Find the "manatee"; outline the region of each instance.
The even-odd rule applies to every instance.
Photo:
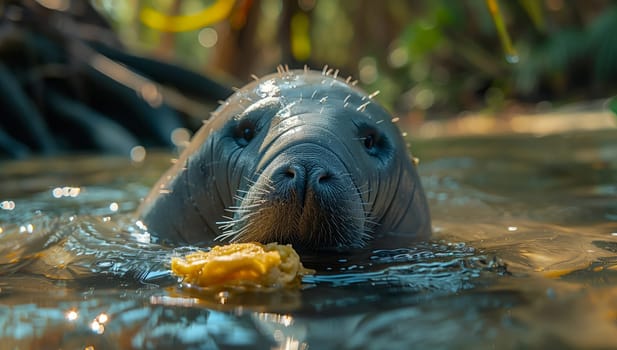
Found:
[[[175,163],[160,179],[138,209],[139,219],[153,237],[172,244],[210,245],[228,242],[251,242],[291,244],[297,249],[306,250],[399,247],[431,236],[430,213],[414,160],[393,117],[368,94],[356,87],[354,82],[340,78],[336,70],[292,70],[281,68],[277,72],[252,81],[224,101],[198,131]]]

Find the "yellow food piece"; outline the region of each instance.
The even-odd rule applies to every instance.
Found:
[[[307,274],[314,273],[314,271],[303,267],[298,255],[290,245],[280,245],[273,243],[265,245],[258,243],[238,243],[221,246],[215,246],[209,251],[201,251],[188,254],[184,257],[173,257],[171,261],[171,268],[173,273],[183,278],[183,282],[202,287],[229,285],[256,285],[264,287],[273,287],[299,285],[302,276]]]

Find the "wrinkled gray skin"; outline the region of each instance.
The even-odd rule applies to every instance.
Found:
[[[395,247],[429,237],[431,233],[429,211],[419,178],[400,132],[387,112],[363,92],[329,73],[306,70],[279,72],[250,83],[225,101],[194,137],[175,165],[159,180],[140,208],[138,214],[150,233],[169,243],[210,244],[218,242],[267,242],[290,243],[297,249]]]

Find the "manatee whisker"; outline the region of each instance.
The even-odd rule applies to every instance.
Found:
[[[227,208],[226,209],[226,210],[237,211],[242,211],[248,209],[253,209],[258,207],[262,205],[265,201],[266,200],[261,200],[258,202],[253,203],[246,205],[247,204],[242,204],[238,206],[231,206]]]
[[[353,86],[356,82],[339,78],[339,71],[325,66],[322,72],[307,70],[290,70],[285,66],[280,66],[277,73],[259,79],[240,89],[223,103],[204,124],[170,170],[158,182],[139,209],[140,220],[162,239],[207,244],[215,241],[244,242],[253,241],[290,243],[307,249],[358,247],[369,245],[375,237],[383,238],[387,232],[407,233],[411,240],[428,237],[430,233],[430,216],[417,171],[406,148],[406,142],[393,117],[374,100],[379,91],[368,94]],[[378,148],[379,156],[365,156],[368,134],[377,134],[387,147]],[[289,168],[294,171],[293,178],[286,172]]]

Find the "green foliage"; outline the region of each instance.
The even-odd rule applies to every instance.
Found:
[[[537,90],[544,80],[563,81],[563,89],[577,83],[585,83],[586,87],[601,89],[613,89],[612,83],[617,75],[617,68],[615,64],[617,57],[617,31],[617,6],[612,6],[597,17],[587,26],[573,26],[563,29],[555,30],[536,41],[531,43],[529,54],[522,65],[516,68],[517,78],[517,90],[526,95],[533,93]],[[583,77],[578,77],[581,72]],[[571,87],[576,90],[576,85]],[[578,70],[582,70],[579,74]]]
[[[609,78],[614,79],[617,75],[617,9],[617,5],[613,5],[598,16],[595,20],[587,29],[585,33],[589,40],[589,53],[595,53],[592,57],[595,76],[596,80],[603,80]]]
[[[433,115],[469,109],[499,108],[510,100],[527,101],[533,103],[545,100],[572,101],[605,97],[617,92],[617,15],[617,4],[609,2],[555,1],[520,0],[514,1],[494,0],[501,10],[499,18],[492,17],[487,5],[491,1],[469,0],[430,0],[407,2],[395,0],[376,3],[372,0],[260,1],[238,0],[232,16],[241,9],[247,10],[249,21],[235,32],[224,22],[213,26],[220,34],[218,46],[210,48],[201,47],[196,39],[199,31],[170,35],[147,29],[132,16],[118,15],[117,28],[124,34],[131,28],[140,35],[122,35],[127,38],[137,38],[138,44],[133,46],[159,53],[174,50],[166,56],[195,68],[211,70],[218,68],[245,82],[250,73],[260,74],[272,71],[278,63],[299,67],[305,64],[318,69],[326,64],[360,79],[360,84],[370,90],[381,89],[380,101],[406,111],[419,110]],[[302,38],[310,48],[310,56],[298,57],[286,41],[295,39],[284,32],[292,27],[287,21],[300,11],[309,19],[308,37]],[[198,11],[214,3],[194,0],[146,0],[135,2],[139,6],[151,6],[163,11],[173,8],[174,3],[183,5],[175,10],[182,14]],[[508,62],[504,49],[503,33],[508,34],[518,58],[516,63]],[[363,74],[361,62],[374,62],[370,74]],[[220,59],[223,46],[230,57],[243,56],[242,60]],[[503,25],[504,33],[497,29],[495,20]],[[163,45],[169,37],[173,37],[173,45]],[[97,3],[114,3],[98,0]]]

